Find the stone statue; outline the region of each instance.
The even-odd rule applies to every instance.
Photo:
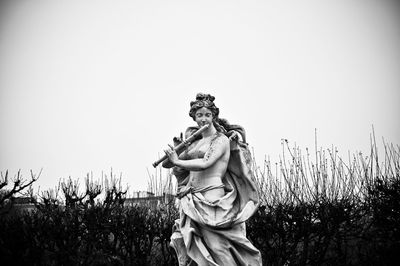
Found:
[[[246,237],[245,221],[256,211],[259,203],[259,197],[252,169],[251,155],[247,147],[245,132],[241,126],[231,125],[225,120],[219,118],[219,109],[214,105],[214,96],[198,93],[195,100],[190,103],[190,115],[199,127],[189,127],[185,133],[186,139],[202,126],[209,125],[194,142],[187,143],[187,148],[178,155],[171,144],[165,151],[168,159],[163,162],[163,167],[169,168],[173,166],[173,173],[176,177],[178,182],[177,198],[179,199],[180,219],[176,220],[171,239],[171,245],[176,250],[180,266],[185,265],[262,265],[260,253]],[[176,138],[174,144],[178,144],[181,140]]]

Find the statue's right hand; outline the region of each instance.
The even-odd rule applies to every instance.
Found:
[[[169,147],[168,149],[164,150],[165,153],[168,157],[169,161],[173,164],[175,164],[175,162],[179,159],[177,154],[172,145],[168,145]]]

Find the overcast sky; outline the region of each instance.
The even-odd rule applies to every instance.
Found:
[[[148,177],[147,168],[153,173],[152,164],[173,137],[194,123],[188,115],[189,104],[198,92],[210,93],[216,97],[215,103],[220,109],[220,116],[246,128],[250,146],[254,148],[257,159],[260,163],[266,155],[277,161],[281,152],[281,139],[285,138],[303,148],[314,148],[314,132],[317,128],[318,146],[324,148],[337,147],[340,155],[347,159],[348,151],[368,153],[373,124],[379,145],[382,137],[395,144],[400,144],[400,7],[393,1],[344,0],[325,1],[54,1],[0,1],[0,171],[15,175],[19,168],[27,178],[31,169],[37,173],[43,168],[42,175],[37,183],[43,189],[54,188],[62,178],[82,179],[90,171],[97,179],[103,171],[108,174],[112,168],[132,190],[146,190]]]

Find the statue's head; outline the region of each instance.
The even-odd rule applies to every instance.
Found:
[[[217,119],[219,114],[219,110],[220,109],[215,106],[214,101],[215,97],[209,94],[198,93],[196,96],[196,100],[190,103],[190,107],[189,116],[193,118],[193,120],[197,120],[195,118],[196,111],[204,107],[208,109],[212,112],[213,120]]]

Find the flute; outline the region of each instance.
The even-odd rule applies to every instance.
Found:
[[[179,152],[183,149],[194,140],[204,131],[207,129],[208,129],[209,125],[207,124],[203,126],[196,131],[184,141],[176,146],[175,148],[174,146],[174,151]],[[169,156],[165,155],[163,157],[153,163],[153,167],[155,167],[162,162],[167,159],[169,158],[167,157]]]

